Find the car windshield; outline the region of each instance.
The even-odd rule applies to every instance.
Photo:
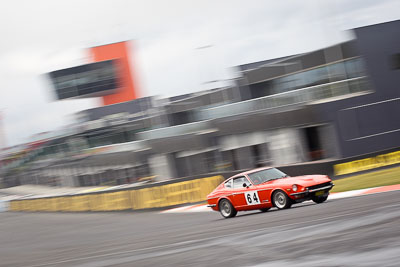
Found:
[[[255,184],[256,185],[267,182],[268,181],[277,179],[289,176],[276,168],[269,168],[271,169],[267,169],[252,173],[248,174],[254,185]]]

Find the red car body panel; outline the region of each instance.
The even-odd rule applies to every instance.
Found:
[[[242,211],[260,209],[269,208],[273,207],[272,194],[277,190],[281,190],[286,193],[289,198],[294,202],[299,202],[307,200],[307,196],[319,189],[318,188],[321,184],[320,188],[326,195],[333,186],[329,177],[325,175],[309,175],[293,177],[287,177],[269,181],[258,185],[255,185],[248,175],[263,170],[270,169],[271,167],[266,168],[261,168],[241,173],[229,178],[222,183],[207,196],[207,201],[210,207],[215,211],[219,211],[219,201],[222,199],[228,199],[233,206],[238,211]],[[228,181],[241,176],[246,177],[250,181],[251,185],[247,187],[235,188],[226,188],[225,185]],[[292,185],[297,185],[297,191],[293,191]],[[309,190],[310,187],[318,187],[314,190]],[[248,198],[246,202],[246,197],[251,199],[251,205]]]

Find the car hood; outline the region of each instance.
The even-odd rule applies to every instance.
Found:
[[[328,182],[332,181],[331,180],[328,176],[324,175],[305,175],[307,176],[288,177],[271,181],[261,185],[267,185],[276,184],[274,185],[283,184],[295,184],[300,185],[305,187],[323,183]]]

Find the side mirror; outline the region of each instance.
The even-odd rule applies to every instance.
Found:
[[[250,187],[245,183],[243,183],[243,187],[248,187],[246,188]]]

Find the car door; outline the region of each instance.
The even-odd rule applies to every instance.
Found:
[[[240,176],[232,179],[233,181],[233,191],[232,189],[233,194],[234,204],[235,208],[240,209],[248,209],[254,207],[254,205],[258,205],[261,204],[260,199],[256,190],[252,190],[256,188],[248,181],[248,179],[244,176]],[[243,185],[245,184],[246,186]]]
[[[263,177],[258,177],[258,173],[252,173],[246,177],[253,183],[255,188],[252,190],[256,190],[258,192],[258,196],[260,199],[261,203],[259,208],[265,208],[270,207],[272,206],[271,201],[271,193],[274,188],[274,185],[267,181],[263,182],[261,181],[264,181]]]

